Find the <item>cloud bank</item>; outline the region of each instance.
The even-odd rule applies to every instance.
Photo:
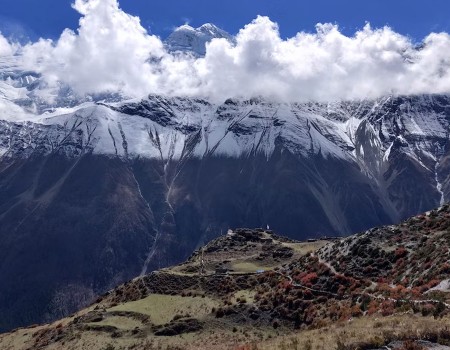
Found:
[[[8,40],[0,33],[0,57],[5,56],[9,56],[15,53],[16,50],[14,46],[8,42]]]
[[[197,96],[219,100],[231,97],[244,97],[263,96],[291,101],[375,98],[387,94],[450,93],[450,36],[446,33],[430,33],[419,47],[407,37],[395,32],[388,27],[374,29],[367,25],[350,37],[341,33],[335,24],[317,24],[315,33],[300,32],[296,36],[286,39],[280,37],[278,25],[266,17],[260,16],[240,30],[234,44],[224,39],[214,39],[207,45],[206,56],[198,58],[185,54],[168,52],[160,38],[150,34],[142,27],[138,18],[125,13],[120,8],[117,0],[76,0],[72,7],[81,14],[78,31],[66,29],[57,41],[42,39],[37,42],[22,46],[11,44],[0,34],[0,57],[19,52],[26,67],[41,73],[49,87],[66,84],[79,94],[118,92],[130,97],[138,97],[151,93],[170,95]]]

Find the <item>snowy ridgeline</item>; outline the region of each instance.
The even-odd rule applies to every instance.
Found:
[[[277,147],[303,157],[319,156],[355,162],[367,173],[378,175],[383,172],[385,164],[399,149],[419,165],[434,173],[438,184],[437,168],[445,146],[449,138],[450,110],[450,97],[433,95],[405,97],[388,96],[377,100],[325,103],[278,103],[259,98],[250,100],[238,99],[219,103],[193,98],[176,98],[151,95],[140,100],[127,100],[119,94],[109,94],[79,97],[67,86],[60,84],[50,88],[39,74],[25,69],[19,56],[0,57],[0,157],[27,157],[34,152],[48,154],[56,151],[73,157],[85,152],[130,158],[135,157],[157,158],[163,160],[219,155],[238,157],[261,154],[269,158]],[[206,24],[196,29],[186,25],[177,28],[164,43],[170,52],[187,52],[195,56],[202,56],[207,42],[217,37],[233,42],[234,38],[214,25]]]
[[[389,158],[394,149],[400,149],[426,168],[430,159],[435,166],[449,137],[450,96],[388,97],[375,101],[340,102],[327,104],[319,103],[272,103],[262,99],[246,100],[228,100],[221,104],[214,104],[204,100],[183,98],[169,98],[152,95],[144,99],[112,103],[85,102],[71,108],[54,108],[39,114],[20,106],[6,91],[2,100],[2,109],[0,125],[0,154],[4,156],[26,156],[37,150],[44,153],[63,151],[69,155],[87,151],[102,154],[124,157],[137,157],[177,159],[187,155],[200,157],[216,155],[235,157],[263,154],[268,158],[277,146],[282,146],[295,154],[305,157],[316,155],[372,164],[371,168],[380,168]]]

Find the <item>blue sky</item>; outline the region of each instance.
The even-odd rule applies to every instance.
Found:
[[[144,27],[163,38],[169,34],[173,27],[188,22],[195,27],[207,22],[212,22],[233,34],[258,15],[266,15],[279,23],[282,37],[289,37],[300,31],[314,31],[314,25],[319,22],[337,23],[345,35],[351,35],[368,21],[375,27],[389,25],[402,34],[412,37],[415,41],[419,41],[432,31],[450,31],[450,0],[435,0],[431,1],[419,0],[402,1],[398,0],[315,0],[311,1],[293,0],[229,0],[225,1],[207,0],[167,0],[163,1],[143,0],[121,0],[120,5],[127,12],[139,16]],[[77,29],[79,15],[70,6],[72,0],[0,0],[0,30],[8,36],[27,37],[34,40],[38,37],[57,38],[64,28]]]

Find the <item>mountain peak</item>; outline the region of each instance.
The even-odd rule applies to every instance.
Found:
[[[175,32],[186,31],[195,31],[197,30],[188,24],[184,24],[180,26],[176,28],[175,27],[174,34]]]
[[[199,30],[203,32],[208,32],[212,34],[213,34],[221,32],[227,33],[212,23],[206,23],[197,28],[197,30]]]
[[[211,23],[206,23],[199,27],[195,28],[187,24],[182,25],[176,28],[172,34],[166,39],[165,43],[168,50],[174,52],[189,52],[197,56],[204,56],[206,52],[206,43],[207,43],[216,38],[224,38],[233,43],[234,39],[230,34]]]

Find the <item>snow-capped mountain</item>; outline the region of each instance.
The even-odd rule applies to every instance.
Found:
[[[88,96],[81,98],[64,85],[49,91],[39,74],[22,68],[16,56],[0,60],[0,281],[0,330],[62,316],[68,311],[60,307],[70,301],[88,302],[95,295],[129,278],[182,260],[205,241],[227,231],[229,227],[268,226],[294,238],[347,234],[382,224],[388,224],[437,206],[450,198],[450,95],[388,96],[375,100],[297,103],[281,103],[262,98],[227,100],[219,103],[204,99],[150,95],[140,99],[129,100],[120,95]],[[179,29],[167,42],[172,50],[191,50],[200,56],[208,38],[226,36],[212,26]],[[37,296],[33,292],[17,294],[18,289],[43,292]]]
[[[234,43],[234,38],[225,31],[210,23],[207,23],[197,28],[194,28],[189,25],[183,25],[175,29],[175,31],[165,40],[166,47],[173,52],[179,51],[192,53],[196,56],[204,56],[206,52],[206,44],[215,38],[222,38]]]
[[[390,209],[385,211],[393,221],[444,201],[449,192],[444,170],[448,150],[450,97],[441,95],[399,97],[389,96],[373,101],[338,102],[329,104],[313,103],[278,103],[262,99],[242,100],[229,99],[220,105],[199,99],[175,98],[151,95],[143,99],[112,103],[100,102],[87,102],[72,108],[61,108],[25,119],[21,117],[18,122],[5,117],[1,122],[0,152],[4,160],[25,159],[35,155],[46,156],[56,153],[63,154],[72,159],[86,154],[116,156],[121,160],[154,159],[166,165],[178,163],[176,172],[181,172],[185,163],[191,160],[202,160],[210,158],[245,159],[262,157],[268,162],[279,152],[287,152],[297,159],[308,160],[316,159],[327,163],[340,162],[354,168],[373,188],[377,188],[379,200]],[[405,205],[406,196],[412,195],[409,190],[402,196],[393,196],[391,191],[396,192],[407,186],[405,182],[396,183],[406,171],[420,174],[430,187],[418,200]],[[348,233],[360,228],[345,224],[332,226],[333,232]],[[407,169],[397,168],[407,165]]]

